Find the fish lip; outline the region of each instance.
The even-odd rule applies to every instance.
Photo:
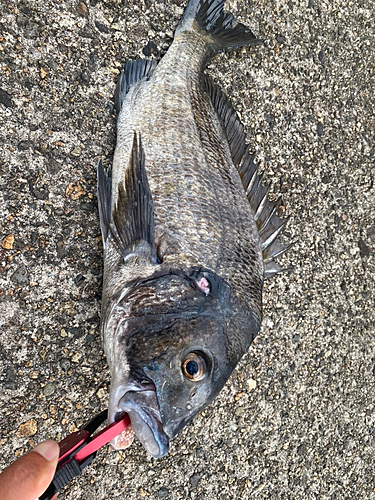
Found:
[[[155,387],[152,383],[140,389],[129,390],[122,396],[117,406],[117,412],[115,416],[116,421],[124,412],[128,414],[135,434],[149,453],[155,458],[160,458],[166,455],[169,449],[169,439],[163,428]]]

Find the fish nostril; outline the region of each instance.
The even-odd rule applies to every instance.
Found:
[[[114,420],[116,422],[120,421],[124,416],[125,412],[123,411],[120,411],[116,412]]]
[[[139,390],[151,390],[155,392],[156,392],[156,389],[154,383],[148,378],[144,378],[139,381]]]

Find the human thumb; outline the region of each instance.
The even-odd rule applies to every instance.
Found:
[[[2,473],[0,475],[0,496],[1,500],[34,500],[40,496],[47,488],[52,480],[56,469],[59,455],[59,447],[57,443],[53,441],[46,441],[37,445],[33,450],[19,458]]]

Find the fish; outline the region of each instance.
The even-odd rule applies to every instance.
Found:
[[[127,62],[116,86],[117,139],[112,166],[106,170],[100,160],[98,167],[98,203],[104,255],[102,303],[100,331],[111,376],[109,402],[109,419],[112,423],[128,413],[132,431],[113,440],[111,446],[120,450],[130,445],[135,434],[151,457],[160,458],[168,452],[170,441],[205,407],[210,404],[222,388],[259,331],[262,319],[262,291],[265,278],[286,270],[274,261],[290,247],[278,240],[288,218],[278,216],[281,200],[269,201],[269,186],[263,184],[254,155],[250,153],[243,125],[229,98],[205,72],[206,64],[218,53],[261,42],[249,29],[224,10],[224,0],[190,0],[175,32],[173,42],[161,60],[140,59]]]

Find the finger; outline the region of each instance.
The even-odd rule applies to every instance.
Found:
[[[36,446],[32,451],[21,457],[17,460],[0,475],[0,496],[1,500],[34,500],[40,496],[47,488],[52,480],[56,469],[59,453],[59,447],[57,443],[53,441],[46,441]]]

